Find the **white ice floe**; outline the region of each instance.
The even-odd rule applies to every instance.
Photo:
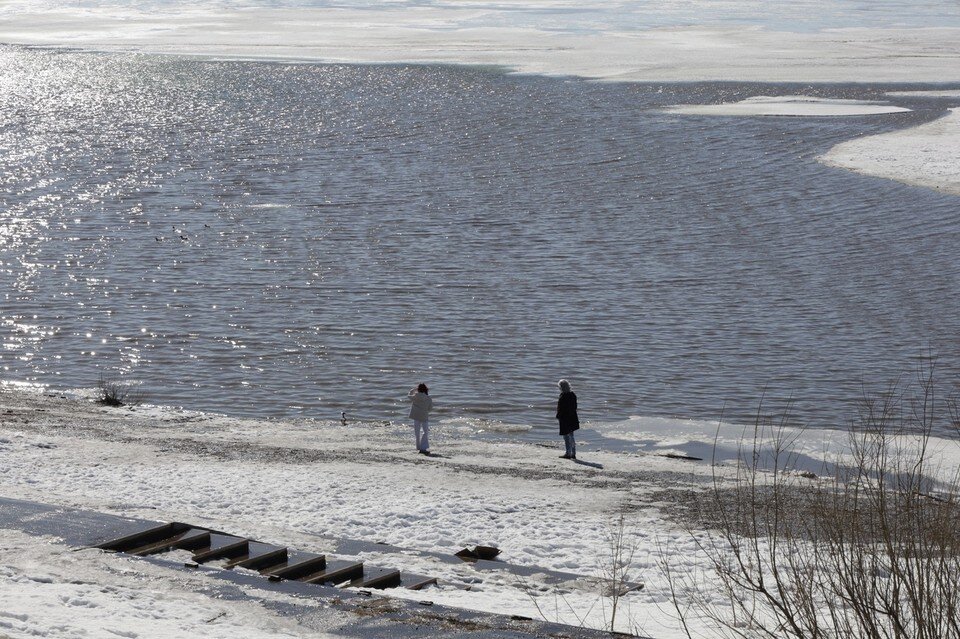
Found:
[[[960,195],[960,108],[954,108],[941,118],[923,125],[909,129],[855,139],[835,146],[820,158],[825,164],[858,172],[863,174],[895,180],[909,184],[926,187],[955,195]]]
[[[926,187],[960,196],[960,113],[954,108],[946,116],[933,122],[910,129],[856,139],[838,145],[820,158],[823,163],[863,174],[895,180],[913,185]],[[884,114],[911,111],[907,108],[869,101],[818,98],[803,96],[756,96],[738,102],[709,105],[678,105],[666,108],[668,112],[686,115],[748,116],[856,116]],[[960,98],[960,90],[933,90],[929,91],[891,91],[888,95],[897,97]]]
[[[794,95],[792,96],[761,96],[751,97],[734,103],[677,105],[666,108],[669,112],[690,115],[747,116],[805,116],[809,117],[824,116],[852,116],[886,114],[910,111],[910,109],[877,102],[847,99],[833,99]]]
[[[901,91],[890,91],[885,94],[890,96],[929,98],[960,98],[960,89],[948,89],[946,90],[923,90]]]

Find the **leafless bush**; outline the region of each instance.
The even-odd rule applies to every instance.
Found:
[[[606,630],[616,631],[617,617],[623,597],[632,591],[642,586],[637,582],[639,575],[635,559],[639,546],[635,531],[629,522],[625,509],[621,509],[617,517],[607,528],[605,535],[606,544],[597,560],[600,577],[600,603],[603,608]],[[606,602],[605,598],[609,603],[609,610]]]
[[[541,619],[548,622],[561,623],[570,615],[577,620],[577,627],[585,628],[592,612],[599,607],[602,612],[603,629],[622,636],[639,636],[639,629],[631,619],[626,625],[621,617],[620,622],[621,629],[617,631],[618,615],[622,610],[623,598],[630,593],[643,587],[637,580],[640,574],[636,559],[639,548],[639,540],[625,508],[621,507],[617,515],[608,524],[605,531],[605,543],[596,559],[598,578],[590,580],[596,587],[597,597],[587,609],[578,611],[561,592],[555,590],[553,614],[539,603],[538,596],[549,594],[550,588],[545,586],[533,587],[522,577],[517,584],[531,601]],[[623,627],[630,628],[624,633]]]
[[[743,457],[731,489],[716,470],[710,505],[717,512],[718,530],[693,536],[710,565],[706,575],[684,575],[664,564],[675,607],[688,637],[832,639],[852,637],[872,639],[960,639],[960,476],[936,465],[930,437],[958,426],[955,404],[937,401],[932,366],[920,370],[916,382],[903,393],[898,386],[865,402],[859,418],[849,430],[849,461],[824,467],[827,476],[811,482],[790,471],[795,448],[784,422],[772,425],[758,418],[752,440],[742,447]],[[795,498],[800,490],[807,498],[798,512]]]
[[[123,406],[138,406],[142,401],[143,395],[139,388],[128,383],[119,382],[112,380],[106,380],[101,376],[98,383],[99,397],[97,401],[103,405],[116,407]]]

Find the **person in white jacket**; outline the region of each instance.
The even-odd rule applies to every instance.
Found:
[[[429,455],[429,424],[428,422],[429,412],[432,408],[433,403],[428,394],[429,390],[425,383],[421,383],[415,388],[410,390],[408,394],[411,400],[412,404],[409,416],[414,421],[414,426],[416,445],[419,453]]]

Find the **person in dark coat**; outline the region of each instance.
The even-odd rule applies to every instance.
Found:
[[[566,379],[562,379],[557,383],[561,392],[558,400],[556,416],[559,422],[559,431],[564,440],[566,454],[559,456],[564,459],[576,459],[576,449],[574,432],[579,429],[579,422],[577,410],[577,396],[571,389],[570,383]]]

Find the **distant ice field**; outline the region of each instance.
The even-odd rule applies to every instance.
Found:
[[[904,0],[880,0],[868,3],[858,0],[800,0],[792,2],[773,3],[760,0],[665,0],[653,3],[640,0],[620,0],[615,2],[558,0],[145,0],[8,0],[0,4],[7,12],[74,12],[78,15],[103,10],[119,15],[135,15],[145,12],[207,12],[213,15],[226,11],[311,10],[360,10],[372,13],[394,13],[402,11],[436,11],[449,15],[448,21],[460,27],[531,27],[580,32],[677,27],[696,25],[755,25],[775,30],[800,31],[834,28],[893,27],[899,28],[960,27],[960,12],[951,0],[915,2]]]
[[[842,425],[863,389],[881,387],[931,352],[939,352],[941,375],[960,371],[957,197],[822,165],[816,158],[841,141],[923,125],[945,114],[950,100],[886,94],[929,88],[921,85],[781,85],[742,83],[608,83],[509,75],[493,69],[410,65],[368,66],[233,62],[127,54],[87,54],[9,47],[0,49],[0,180],[0,342],[0,377],[11,382],[89,389],[101,377],[140,382],[149,402],[246,415],[403,419],[406,390],[421,379],[432,386],[439,419],[485,420],[493,431],[552,427],[557,378],[572,379],[587,421],[616,421],[632,415],[749,421],[762,395],[770,407],[794,400],[797,419],[819,426]],[[910,111],[830,118],[718,117],[669,113],[669,105],[735,103],[761,96],[804,96],[887,104]]]
[[[636,0],[573,2],[569,0],[404,0],[286,1],[202,0],[198,2],[168,1],[114,1],[8,0],[0,3],[0,43],[245,58],[367,63],[432,63],[498,65],[526,73],[644,81],[731,80],[817,82],[960,82],[960,8],[953,0],[905,1],[808,0],[793,2],[766,2],[758,0],[667,0],[659,3]]]

